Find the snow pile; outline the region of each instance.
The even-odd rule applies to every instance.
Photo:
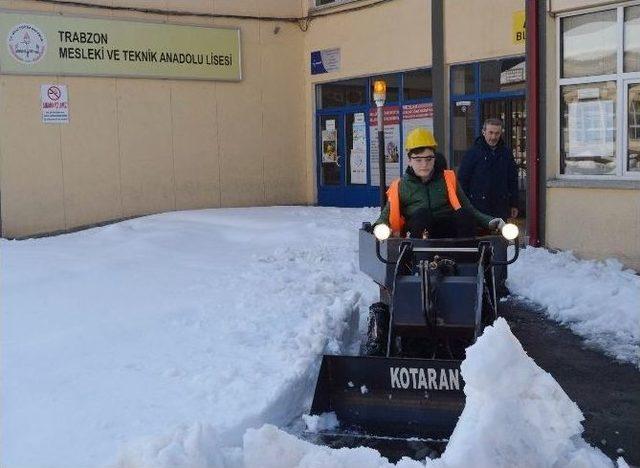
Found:
[[[378,287],[359,271],[357,260],[358,228],[362,221],[375,219],[378,210],[298,207],[275,207],[178,212],[146,217],[68,235],[25,241],[1,241],[2,299],[1,357],[1,466],[9,468],[116,466],[120,468],[193,468],[391,466],[377,451],[365,448],[336,450],[311,445],[273,426],[288,427],[310,406],[321,353],[353,352],[357,348],[369,304],[377,300]],[[609,460],[580,440],[580,413],[549,375],[540,370],[525,354],[504,323],[499,321],[471,348],[463,369],[469,401],[448,448],[440,460],[426,462],[434,467],[493,466],[611,466]],[[636,284],[625,276],[617,291],[618,303],[630,303],[627,283]],[[318,429],[336,424],[335,416],[307,420]],[[546,270],[562,269],[551,257],[539,260]],[[536,265],[528,255],[541,255],[532,250],[514,265]],[[577,287],[569,291],[577,305],[586,292]],[[421,462],[402,460],[397,467],[425,466]],[[521,272],[512,275],[516,289]],[[586,272],[588,293],[592,274]]]
[[[376,451],[364,448],[334,450],[304,442],[271,426],[264,426],[258,430],[248,430],[244,438],[243,455],[245,468],[266,468],[347,467],[352,466],[383,467],[394,466],[403,467],[466,468],[473,459],[473,466],[481,468],[540,467],[614,467],[613,463],[599,450],[588,445],[581,437],[583,416],[575,403],[571,401],[551,375],[539,368],[526,354],[504,320],[499,318],[493,326],[487,328],[476,344],[469,348],[461,369],[465,383],[466,405],[445,452],[440,459],[419,462],[403,458],[397,465],[392,465]],[[620,458],[619,466],[627,465]]]
[[[306,414],[302,416],[307,429],[309,432],[316,433],[320,431],[335,429],[339,426],[339,422],[334,411],[329,413],[324,413],[320,415],[310,415]]]
[[[467,349],[467,359],[462,363],[461,370],[465,382],[466,406],[440,462],[446,467],[463,467],[473,458],[475,466],[534,466],[538,467],[567,466],[611,466],[610,460],[598,450],[586,444],[581,438],[583,416],[576,404],[572,402],[552,376],[538,367],[532,359],[527,356],[519,342],[513,335],[504,319],[499,318],[494,325],[485,329],[484,333],[474,345]]]
[[[152,437],[141,439],[129,445],[114,467],[121,468],[215,468],[222,468],[233,460],[233,453],[223,449],[217,431],[208,424],[196,423],[190,426],[181,427],[171,434],[160,437]],[[234,465],[239,466],[236,461]]]
[[[394,465],[390,463],[375,450],[363,447],[352,449],[332,449],[322,446],[317,446],[297,438],[271,425],[266,425],[257,430],[251,429],[245,434],[243,442],[243,468],[349,468],[353,467],[384,468],[395,466],[406,468],[424,468],[424,464],[417,461],[405,459]]]
[[[545,313],[551,318],[569,326],[574,332],[585,338],[587,342],[620,360],[633,363],[640,368],[640,277],[631,270],[625,270],[618,260],[594,261],[579,260],[570,252],[561,252],[553,254],[544,249],[530,247],[521,251],[519,260],[510,266],[507,285],[512,293],[526,297],[546,308]]]
[[[119,459],[126,466],[197,466],[202,461],[216,459],[209,447],[240,445],[245,429],[268,423],[284,426],[303,412],[312,393],[322,352],[344,352],[357,345],[359,312],[377,299],[377,286],[357,268],[357,229],[363,220],[374,219],[376,210],[293,207],[178,212],[146,217],[68,235],[24,241],[2,241],[2,384],[1,399],[2,429],[1,466],[9,467],[63,466],[69,468],[101,465],[116,457],[120,446],[125,447]]]

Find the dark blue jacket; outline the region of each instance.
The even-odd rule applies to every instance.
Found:
[[[486,142],[482,135],[476,139],[474,144],[466,153],[458,170],[458,178],[465,193],[475,208],[484,213],[505,219],[510,217],[510,207],[518,207],[518,170],[511,151],[501,139],[494,150]]]

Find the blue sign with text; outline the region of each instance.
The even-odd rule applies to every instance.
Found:
[[[326,73],[340,69],[340,49],[336,48],[337,49],[330,49],[318,51],[311,51],[311,75]]]

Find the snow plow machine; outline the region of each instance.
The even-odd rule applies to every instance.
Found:
[[[335,413],[340,426],[334,429],[320,431],[308,438],[313,442],[334,447],[370,446],[377,449],[390,458],[399,458],[415,448],[416,444],[406,445],[407,441],[425,441],[424,447],[416,455],[424,457],[425,453],[442,452],[465,406],[464,383],[460,370],[466,348],[475,342],[485,326],[493,323],[497,316],[497,287],[506,280],[506,266],[516,260],[519,252],[518,228],[509,223],[501,230],[503,234],[461,239],[415,239],[387,238],[373,229],[369,223],[364,223],[359,232],[359,268],[380,286],[380,301],[371,306],[367,342],[362,346],[359,356],[323,355],[310,414]],[[511,259],[507,259],[507,248],[511,240],[516,247]]]

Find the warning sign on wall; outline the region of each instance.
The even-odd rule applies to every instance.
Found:
[[[525,10],[520,10],[513,12],[512,17],[512,44],[524,44],[526,37]]]
[[[69,123],[69,110],[67,86],[60,84],[43,84],[41,87],[41,98],[42,120],[43,123]]]

